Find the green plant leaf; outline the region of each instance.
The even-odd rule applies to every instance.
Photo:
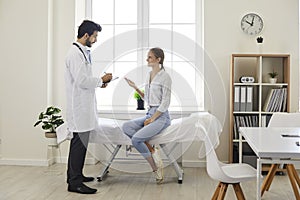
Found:
[[[62,111],[58,108],[53,108],[54,115],[55,114],[57,114],[61,112]]]
[[[48,123],[47,123],[43,125],[42,124],[42,128],[45,130],[48,130],[52,128],[52,125]]]
[[[61,116],[57,115],[53,115],[52,118],[52,120],[55,120],[61,118]]]
[[[57,127],[64,123],[63,119],[58,119],[52,122],[52,123],[57,125]]]
[[[44,115],[42,111],[39,115],[39,118],[40,120],[43,119]]]
[[[54,108],[52,107],[48,107],[45,114],[50,115],[54,114]]]
[[[267,74],[272,78],[274,78],[279,74],[277,72],[271,72]]]
[[[35,127],[41,123],[43,121],[41,120],[37,121],[34,125],[34,127]]]

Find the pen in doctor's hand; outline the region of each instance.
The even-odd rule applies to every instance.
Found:
[[[104,72],[105,75],[112,75],[112,73],[108,73]]]

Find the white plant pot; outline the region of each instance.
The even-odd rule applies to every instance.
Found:
[[[46,138],[48,146],[57,146],[58,145],[57,142],[57,138]]]
[[[272,84],[275,84],[277,82],[277,78],[269,78],[269,82]]]
[[[47,132],[46,131],[45,136],[47,140],[47,142],[49,146],[57,146],[57,138],[56,133],[51,133]]]

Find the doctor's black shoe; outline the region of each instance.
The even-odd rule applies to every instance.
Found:
[[[93,177],[87,177],[83,176],[83,182],[90,182],[94,181],[95,178]]]
[[[94,189],[87,186],[83,184],[79,184],[81,185],[71,186],[73,185],[68,185],[68,191],[70,192],[74,192],[82,194],[93,194],[97,192],[97,189]]]

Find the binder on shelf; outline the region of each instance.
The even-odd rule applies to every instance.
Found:
[[[234,111],[240,111],[240,86],[234,86]]]
[[[240,95],[240,111],[246,111],[246,86],[241,86]]]
[[[247,90],[246,95],[247,96],[246,103],[246,111],[253,111],[253,87],[251,86],[247,86]]]

